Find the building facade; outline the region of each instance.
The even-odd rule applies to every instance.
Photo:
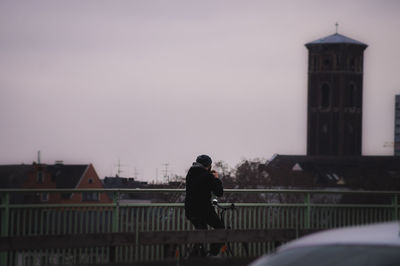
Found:
[[[53,165],[33,163],[32,165],[0,165],[0,188],[33,189],[104,189],[103,185],[96,172],[92,164],[76,165],[66,165],[62,163],[57,163]],[[10,201],[13,203],[33,203],[70,204],[105,203],[111,203],[112,201],[106,192],[88,191],[84,192],[64,192],[60,193],[38,192],[11,193]]]
[[[307,147],[307,155],[327,155],[340,156],[349,155],[360,156],[362,144],[362,108],[363,86],[363,54],[368,45],[365,44],[337,33],[321,39],[305,44],[308,50],[308,104]]]

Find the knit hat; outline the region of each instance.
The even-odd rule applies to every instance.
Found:
[[[212,159],[207,155],[199,155],[196,160],[196,162],[201,164],[202,165],[207,168],[208,167],[210,167],[212,163]]]

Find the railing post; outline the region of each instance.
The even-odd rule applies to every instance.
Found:
[[[114,205],[113,214],[113,219],[112,232],[118,232],[119,230],[119,198],[120,196],[119,191],[113,193],[113,202],[115,206]]]
[[[1,194],[1,213],[2,211],[1,218],[1,237],[7,237],[9,234],[8,229],[9,231],[9,199],[10,197],[9,192],[5,192]],[[7,252],[1,252],[0,255],[0,265],[7,265]]]
[[[398,195],[396,194],[393,195],[392,204],[394,208],[394,219],[392,220],[397,220],[399,219],[398,210],[399,207],[398,202]]]
[[[310,229],[311,211],[311,197],[310,192],[307,192],[305,202],[306,206],[306,210],[305,225],[305,229]]]
[[[120,196],[119,191],[117,191],[113,193],[113,202],[115,206],[114,205],[112,216],[113,214],[112,225],[112,233],[119,232],[119,221],[120,223],[119,214],[119,198]],[[115,246],[110,246],[110,263],[114,263],[117,262],[117,247]]]

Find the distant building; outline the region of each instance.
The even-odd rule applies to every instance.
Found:
[[[149,184],[148,182],[144,181],[137,181],[132,177],[124,177],[116,176],[114,177],[105,177],[102,181],[105,188],[123,188],[121,189],[130,188],[172,188],[170,189],[179,188],[184,188],[184,186],[183,182],[177,181],[169,181],[168,183],[154,184]]]
[[[142,188],[144,187],[149,183],[141,181],[137,181],[132,177],[122,177],[117,176],[113,177],[105,177],[102,181],[105,188]]]
[[[119,177],[118,175],[114,177],[106,177],[102,180],[103,184],[104,187],[108,189],[129,189],[146,188],[147,184],[147,182],[143,182],[137,181],[132,177]],[[138,202],[148,202],[142,193],[138,194],[134,193],[120,193],[119,195],[119,199],[120,201],[125,203]],[[110,198],[114,197],[113,193],[108,193],[108,194]]]
[[[363,53],[367,45],[337,33],[321,39],[305,44],[309,52],[308,59],[308,115],[307,138],[307,155],[335,155],[339,156],[348,155],[361,155],[362,127],[362,107],[363,85]]]
[[[400,156],[400,95],[396,95],[395,100],[395,123],[394,142],[394,155],[396,156]]]
[[[275,155],[266,165],[266,170],[271,183],[275,186],[284,187],[309,188],[341,188],[371,190],[400,190],[400,157],[388,156],[313,156],[291,155]]]
[[[117,176],[113,177],[105,177],[102,181],[105,188],[112,189],[169,189],[184,188],[184,184],[181,182],[170,182],[162,184],[150,184],[144,181],[137,181],[131,177],[124,177]],[[184,200],[181,197],[182,193],[167,193],[145,192],[141,192],[139,193],[119,193],[120,201],[124,203],[153,202],[181,202]],[[112,193],[108,193],[111,198],[113,197]]]
[[[0,188],[47,189],[73,189],[104,188],[92,164],[84,165],[64,165],[61,161],[53,165],[41,164],[34,163],[31,165],[0,165]],[[12,193],[10,201],[14,203],[56,203],[60,204],[85,203],[111,203],[112,201],[106,193],[94,192],[70,193],[54,193],[45,192],[41,193]]]
[[[298,188],[321,188],[379,190],[400,190],[400,157],[394,156],[361,156],[362,136],[362,115],[363,75],[363,53],[368,45],[336,33],[329,36],[306,44],[309,53],[308,88],[307,155],[276,155],[266,164],[265,169],[268,174],[268,183],[275,187]],[[400,96],[396,96],[396,119],[395,148],[398,153],[400,146]],[[368,198],[370,202],[378,202],[377,198]]]

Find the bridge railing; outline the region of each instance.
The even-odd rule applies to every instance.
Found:
[[[1,200],[0,213],[1,239],[0,243],[1,265],[36,265],[95,264],[113,262],[127,263],[141,261],[157,261],[176,256],[185,256],[190,248],[192,234],[187,236],[185,241],[167,241],[164,239],[178,234],[176,232],[190,233],[194,229],[185,216],[183,203],[126,203],[120,196],[124,194],[149,193],[164,193],[184,196],[184,189],[81,189],[77,190],[63,189],[38,189],[32,190],[0,189]],[[248,236],[241,239],[247,243],[246,249],[240,241],[234,241],[230,244],[233,255],[239,257],[248,256],[255,257],[271,251],[283,242],[302,235],[306,232],[337,227],[395,220],[399,219],[399,191],[354,191],[308,190],[256,189],[225,189],[225,198],[234,199],[237,207],[234,211],[225,213],[225,218],[231,227],[230,234],[245,230],[249,232]],[[9,199],[17,194],[36,193],[86,193],[89,192],[106,192],[113,196],[113,203],[107,204],[88,203],[76,204],[34,204],[14,203]],[[95,243],[90,245],[69,237],[74,237],[86,235],[87,243]],[[54,246],[39,245],[41,237],[45,241],[53,241]],[[98,236],[107,236],[110,241],[107,245],[100,243],[106,241]],[[265,241],[260,240],[257,234],[265,235]],[[143,241],[152,234],[153,241]],[[126,234],[123,240],[117,237],[121,233]],[[18,247],[18,243],[32,243],[24,246]],[[248,202],[248,199],[257,199],[257,202]],[[263,231],[270,232],[270,235],[262,234]],[[72,241],[81,242],[71,245]],[[228,236],[225,240],[233,239]]]

